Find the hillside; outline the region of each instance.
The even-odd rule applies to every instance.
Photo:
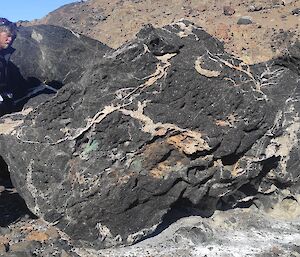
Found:
[[[225,43],[226,50],[238,56],[248,63],[255,63],[267,60],[285,51],[287,45],[298,37],[300,33],[299,26],[299,14],[300,0],[261,0],[257,1],[249,0],[224,1],[218,0],[209,1],[185,0],[171,0],[167,1],[153,0],[89,0],[66,5],[50,13],[42,19],[33,21],[28,24],[50,24],[62,26],[99,40],[111,47],[116,48],[133,38],[143,25],[150,23],[157,27],[161,27],[184,18],[189,20],[202,27],[209,33]],[[239,18],[246,16],[246,21],[241,23],[252,23],[246,25],[238,24]]]

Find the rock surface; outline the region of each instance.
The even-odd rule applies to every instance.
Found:
[[[227,209],[259,200],[257,204],[270,205],[283,188],[289,188],[288,197],[298,199],[299,174],[298,139],[300,124],[298,113],[300,108],[298,101],[299,89],[298,59],[291,55],[296,70],[290,68],[290,58],[250,66],[224,52],[222,44],[202,30],[186,20],[158,29],[148,26],[139,32],[136,40],[104,55],[87,68],[83,74],[61,88],[55,96],[33,109],[29,107],[20,113],[3,117],[0,121],[0,154],[8,165],[14,184],[32,212],[47,221],[55,224],[61,230],[69,235],[77,244],[92,247],[96,249],[123,244],[132,244],[152,234],[168,214],[177,206],[196,209],[200,214],[209,216],[217,209]]]
[[[13,72],[12,79],[18,99],[26,96],[35,95],[41,91],[55,93],[57,88],[72,81],[77,81],[89,66],[98,61],[110,48],[100,42],[75,33],[61,27],[50,25],[39,25],[30,27],[19,27],[17,37],[13,44],[15,51],[11,59],[11,64]]]
[[[237,22],[238,25],[248,25],[253,23],[252,18],[249,16],[242,16],[244,17],[240,17]]]

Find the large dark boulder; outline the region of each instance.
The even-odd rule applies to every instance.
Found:
[[[31,210],[40,217],[55,224],[75,241],[98,248],[122,244],[131,244],[151,234],[175,206],[189,206],[210,214],[217,208],[228,208],[262,195],[276,192],[288,186],[293,194],[298,193],[299,164],[298,143],[300,125],[299,114],[299,73],[273,61],[252,66],[246,64],[224,52],[222,44],[201,29],[186,21],[182,21],[158,30],[148,26],[141,30],[134,41],[106,54],[86,70],[79,79],[63,86],[54,97],[35,108],[26,112],[4,117],[1,121],[0,154],[8,164],[13,182]],[[11,130],[1,130],[5,125],[9,122]],[[60,70],[61,64],[57,63],[56,71]],[[58,72],[57,77],[64,77]]]
[[[16,98],[21,98],[28,94],[33,93],[46,88],[42,85],[47,85],[55,89],[59,88],[65,84],[78,81],[88,67],[99,61],[110,48],[98,41],[94,40],[61,27],[49,25],[37,25],[29,27],[19,27],[17,37],[12,46],[15,50],[11,58],[12,81],[12,85],[16,94]]]

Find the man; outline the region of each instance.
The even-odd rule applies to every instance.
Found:
[[[13,107],[13,93],[10,87],[9,82],[9,69],[8,69],[10,57],[14,50],[11,45],[16,36],[16,25],[8,20],[4,18],[0,18],[0,116],[1,116],[12,111]]]

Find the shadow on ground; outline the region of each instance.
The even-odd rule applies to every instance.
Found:
[[[17,221],[23,217],[36,218],[36,216],[32,214],[25,204],[25,202],[17,192],[12,183],[10,179],[8,166],[0,155],[0,227],[5,227]]]
[[[19,194],[17,193],[10,180],[1,180],[0,178],[0,186],[4,189],[0,194],[0,227],[5,227],[17,221],[23,217],[34,218],[32,219],[36,218],[36,216],[32,214]]]

